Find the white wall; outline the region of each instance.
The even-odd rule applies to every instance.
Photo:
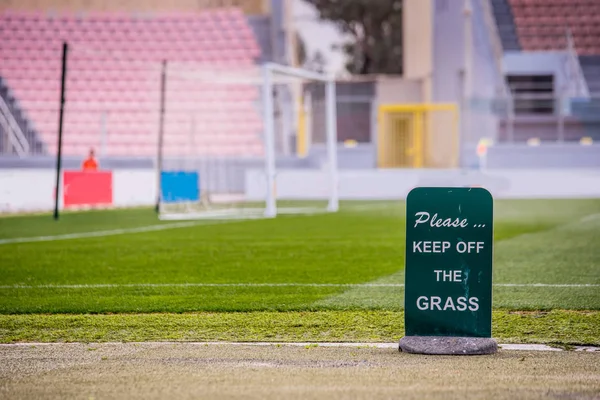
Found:
[[[433,102],[452,102],[460,104],[464,95],[468,97],[470,113],[462,112],[461,135],[461,143],[476,143],[482,138],[497,139],[497,118],[494,112],[495,98],[503,78],[494,54],[495,33],[487,27],[484,8],[481,0],[470,0],[471,13],[469,19],[464,12],[463,1],[445,0],[434,0],[434,9]],[[470,24],[470,38],[464,37],[468,21]],[[465,67],[468,67],[468,81],[463,82]]]
[[[341,199],[403,199],[412,188],[419,186],[472,186],[476,185],[485,187],[497,198],[600,198],[600,169],[590,169],[556,170],[549,169],[539,170],[498,169],[481,172],[473,170],[469,171],[453,170],[385,170],[339,171],[339,191]],[[326,198],[329,191],[329,183],[326,172],[314,171],[283,170],[278,172],[276,185],[278,198],[285,199],[315,199]],[[248,171],[246,192],[249,199],[262,199],[266,189],[262,171]]]
[[[26,169],[2,169],[0,172],[0,212],[10,212],[28,210],[51,210],[54,206],[54,198],[55,176],[54,172],[48,169],[44,170]]]
[[[488,188],[496,198],[600,198],[600,169],[537,170],[531,169],[489,170],[484,172],[452,170],[370,170],[340,170],[340,198],[345,199],[403,199],[410,190],[417,186],[455,186],[478,185]],[[48,211],[53,209],[54,173],[50,170],[14,169],[0,171],[0,212],[35,211]],[[153,205],[156,198],[156,176],[153,170],[116,170],[113,174],[113,197],[115,207]],[[325,171],[280,170],[277,176],[277,194],[280,199],[325,199],[329,192],[329,178]],[[263,199],[266,188],[264,170],[248,170],[246,174],[246,196],[249,200]]]
[[[113,172],[113,204],[119,207],[148,205],[155,204],[157,193],[157,176],[155,171],[143,170],[117,170]]]

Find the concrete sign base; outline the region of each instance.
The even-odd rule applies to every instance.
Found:
[[[492,338],[466,337],[419,336],[404,336],[399,343],[399,351],[404,352],[418,354],[443,355],[478,355],[493,354],[497,352],[498,346],[496,340]]]

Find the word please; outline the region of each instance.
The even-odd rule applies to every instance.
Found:
[[[451,248],[451,243],[448,241],[413,241],[413,253],[444,253]],[[484,246],[484,242],[468,242],[460,241],[456,243],[455,249],[459,253],[478,253],[483,250]]]
[[[458,218],[438,218],[438,214],[436,213],[431,217],[429,212],[421,211],[414,214],[417,218],[414,227],[417,227],[417,225],[422,224],[429,222],[430,227],[434,228],[447,227],[457,227],[464,228],[468,226],[468,222],[466,218],[462,219]]]

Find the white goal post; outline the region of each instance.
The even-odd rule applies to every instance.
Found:
[[[265,217],[273,217],[277,215],[276,190],[275,186],[276,178],[274,124],[273,87],[273,73],[297,78],[325,82],[326,142],[330,184],[330,196],[328,200],[327,211],[332,212],[338,211],[339,207],[337,148],[337,124],[336,89],[333,75],[322,74],[273,63],[265,63],[263,67],[263,97],[264,105],[263,116],[265,123],[265,142],[266,150],[265,165],[268,191],[265,212]]]
[[[159,218],[168,220],[202,219],[272,218],[280,214],[296,214],[339,211],[338,181],[336,83],[333,75],[324,74],[274,63],[266,63],[260,66],[232,66],[228,68],[214,69],[186,64],[168,64],[166,75],[164,133],[159,141],[160,151],[157,174],[159,185]],[[309,193],[304,199],[286,198],[281,203],[277,187],[278,174],[302,175],[302,183]],[[291,144],[302,129],[306,140],[316,142],[313,146],[317,151],[299,156]]]

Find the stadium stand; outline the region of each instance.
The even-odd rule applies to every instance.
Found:
[[[600,3],[595,0],[510,0],[521,46],[525,50],[551,50],[564,49],[566,45],[566,31],[569,30],[573,36],[577,52],[582,55],[589,55],[600,54]]]
[[[600,105],[598,98],[600,91],[600,0],[491,0],[494,15],[505,54],[527,53],[532,52],[540,53],[572,54],[578,59],[589,95],[565,94],[565,80],[559,86],[556,76],[549,75],[549,65],[539,65],[542,58],[532,54],[527,64],[531,66],[530,71],[520,70],[515,75],[507,76],[513,97],[516,116],[511,122],[501,117],[498,135],[498,142],[526,142],[532,138],[546,142],[562,141],[577,142],[583,138],[596,140],[600,139],[600,125],[597,116]],[[567,72],[564,79],[571,79],[571,75]],[[509,125],[512,130],[509,134]]]
[[[270,0],[171,0],[167,1],[153,0],[0,0],[0,9],[38,10],[80,12],[98,11],[107,12],[159,13],[176,11],[194,13],[201,11],[231,7],[242,9],[245,15],[259,15],[268,14],[270,7]]]
[[[580,58],[580,62],[591,93],[600,92],[600,2],[596,0],[492,0],[495,18],[498,25],[503,46],[505,51],[521,50],[526,51],[541,51],[564,50],[567,46],[567,31],[572,35],[575,49]]]
[[[197,13],[162,13],[154,15],[138,15],[116,12],[63,13],[56,15],[42,12],[5,10],[0,13],[0,93],[31,137],[39,153],[52,154],[56,151],[60,83],[61,43],[66,40],[73,49],[68,60],[67,111],[64,136],[70,138],[64,145],[64,155],[85,155],[90,147],[99,147],[98,122],[103,112],[108,118],[108,156],[150,156],[155,155],[159,106],[160,68],[162,60],[193,68],[252,68],[260,57],[260,48],[246,18],[239,8],[209,10]],[[257,134],[260,130],[260,121],[251,101],[258,96],[257,87],[213,85],[202,82],[191,82],[169,80],[167,99],[172,108],[190,106],[200,98],[211,98],[220,105],[228,107],[228,113],[205,110],[197,115],[197,123],[216,135],[211,140],[211,151],[223,154],[248,153],[248,149],[260,154],[262,146]],[[189,149],[189,142],[184,138],[165,145],[166,154],[184,154],[181,149]],[[173,117],[168,119],[165,129],[178,130],[182,122]]]

